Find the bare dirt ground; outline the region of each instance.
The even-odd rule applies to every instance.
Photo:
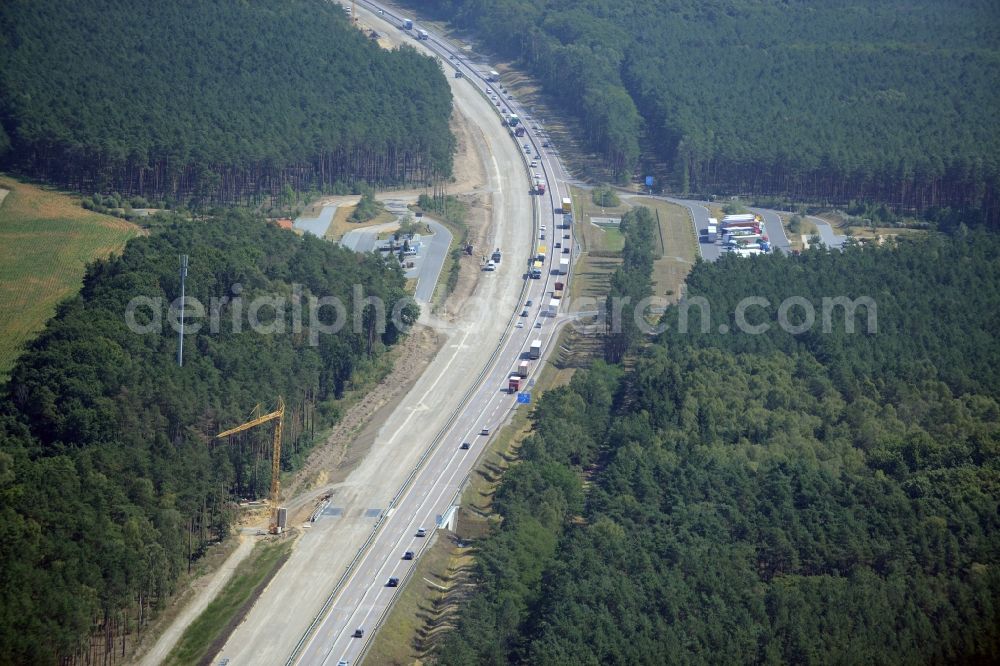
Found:
[[[442,344],[440,336],[429,328],[415,327],[400,346],[393,371],[346,413],[342,419],[332,430],[323,444],[316,447],[303,467],[285,487],[283,495],[290,498],[303,493],[317,495],[328,486],[343,480],[353,468],[367,453],[374,439],[380,415],[390,413],[425,369]],[[470,207],[466,223],[469,229],[469,241],[476,247],[483,247],[489,230],[490,197],[488,192],[477,192],[486,182],[485,166],[486,150],[479,128],[456,109],[451,125],[457,140],[457,150],[454,160],[455,182],[448,185],[449,192],[460,196]],[[441,316],[454,318],[474,288],[480,270],[476,253],[472,256],[462,256],[459,284],[443,305]],[[424,190],[385,193],[379,197],[403,198],[407,195],[415,197]],[[312,509],[312,502],[306,502],[299,513],[306,513]]]
[[[291,525],[305,521],[327,488],[345,479],[370,450],[380,423],[393,411],[440,349],[443,339],[430,328],[415,327],[395,352],[397,356],[393,370],[362,399],[348,410],[322,443],[316,446],[303,466],[285,486],[282,493],[287,500]],[[470,207],[467,219],[468,241],[485,252],[492,239],[489,223],[493,197],[486,188],[486,162],[490,157],[480,128],[456,108],[450,124],[458,142],[454,160],[454,180],[446,185],[446,192],[461,198]],[[184,630],[230,577],[237,564],[249,554],[250,549],[245,546],[234,550],[232,561],[217,562],[178,596],[180,602],[171,609],[176,618],[168,626],[152,627],[133,655],[144,655],[143,663],[153,663],[167,654]],[[458,286],[442,305],[437,316],[455,319],[467,299],[474,291],[480,272],[478,251],[471,256],[462,255]],[[329,196],[314,202],[311,208],[318,210],[321,206],[333,203],[346,207],[357,203],[358,196]],[[426,189],[411,189],[379,193],[378,198],[414,199]]]
[[[302,469],[285,486],[284,496],[291,497],[326,487],[343,480],[358,461],[366,455],[373,441],[379,414],[386,410],[391,412],[416,380],[439,349],[441,341],[437,333],[426,327],[415,327],[398,349],[398,356],[392,372],[346,413],[339,423],[329,433],[324,442],[313,450]],[[311,503],[303,505],[303,511],[311,510]]]

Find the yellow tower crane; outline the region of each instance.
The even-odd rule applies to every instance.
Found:
[[[228,437],[272,421],[276,421],[273,439],[272,468],[272,473],[270,489],[271,517],[269,532],[275,534],[280,532],[278,517],[278,497],[280,489],[280,459],[283,418],[285,407],[284,399],[278,396],[278,409],[270,413],[258,416],[237,427],[222,432],[216,435],[217,440]],[[260,412],[260,405],[257,405],[251,415]]]

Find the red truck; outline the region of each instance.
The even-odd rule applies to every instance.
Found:
[[[509,376],[508,389],[509,393],[513,394],[520,390],[522,378],[518,374],[514,374]]]

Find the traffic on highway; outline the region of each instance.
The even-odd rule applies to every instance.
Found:
[[[532,238],[532,247],[544,242],[560,243],[560,251],[542,255],[535,251],[531,262],[540,261],[543,267],[537,279],[525,279],[520,303],[513,313],[497,313],[508,318],[506,334],[476,388],[415,475],[400,491],[347,576],[334,591],[287,663],[312,664],[354,663],[362,657],[398,593],[399,585],[405,584],[414,569],[415,562],[458,499],[469,473],[492,435],[522,400],[529,400],[532,377],[547,354],[561,320],[548,309],[557,281],[562,286],[571,276],[561,274],[560,259],[573,253],[571,216],[563,216],[561,188],[555,174],[563,174],[556,157],[544,149],[537,129],[531,128],[515,137],[524,152],[525,188],[510,195],[528,197],[534,173],[549,183],[544,195],[536,195],[531,228],[523,230]],[[481,72],[439,37],[421,32],[420,44],[440,56],[493,103],[497,111],[497,130],[503,131],[502,113],[518,113],[518,106],[495,77]],[[404,28],[404,19],[370,3],[362,3],[384,19]],[[511,376],[524,379],[523,391],[511,392]]]

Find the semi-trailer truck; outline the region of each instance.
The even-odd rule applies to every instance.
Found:
[[[561,205],[562,212],[564,215],[572,213],[572,205],[570,197],[566,197],[562,198]]]
[[[529,359],[540,359],[541,347],[542,343],[540,339],[537,339],[531,342],[529,350]]]

